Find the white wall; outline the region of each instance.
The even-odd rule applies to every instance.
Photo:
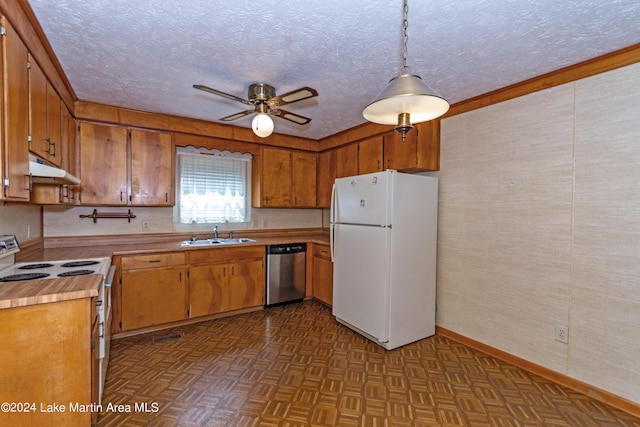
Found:
[[[42,237],[42,218],[41,207],[38,205],[32,205],[24,203],[6,203],[0,202],[0,235],[8,234],[15,235],[19,243]]]
[[[213,225],[192,224],[185,225],[172,223],[173,214],[171,207],[164,208],[140,207],[123,208],[119,207],[94,207],[90,206],[76,207],[44,206],[44,237],[128,234],[186,232],[211,232]],[[252,222],[240,224],[222,224],[218,227],[220,231],[233,230],[260,229],[311,228],[322,227],[322,209],[261,209],[253,208],[251,214]],[[95,208],[100,213],[127,213],[129,209],[137,217],[129,222],[125,219],[100,219],[95,223],[90,219],[80,218],[79,215],[87,215],[92,213]],[[148,223],[148,228],[143,231],[143,223]]]
[[[640,404],[640,246],[640,63],[624,68],[442,120],[439,222],[438,290],[438,325],[450,330],[603,389]],[[569,345],[554,340],[556,322],[570,326]]]

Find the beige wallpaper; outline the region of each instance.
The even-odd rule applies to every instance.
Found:
[[[440,188],[438,277],[438,324],[450,330],[640,403],[640,331],[640,235],[640,125],[640,65],[636,65],[449,118],[442,121]],[[569,326],[569,344],[555,341],[555,324]]]
[[[576,83],[576,136],[575,213],[574,218],[571,323],[573,344],[570,349],[569,374],[589,383],[608,384],[607,389],[640,403],[640,63],[600,76]]]

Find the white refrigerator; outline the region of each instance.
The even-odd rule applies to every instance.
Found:
[[[438,179],[433,177],[387,171],[336,179],[333,190],[330,218],[330,241],[334,265],[333,313],[337,321],[370,339],[388,350],[434,335],[435,331],[435,313]]]

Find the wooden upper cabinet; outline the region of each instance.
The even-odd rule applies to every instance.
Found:
[[[291,178],[292,174],[291,157],[291,153],[289,150],[267,147],[261,148],[261,178],[260,176],[261,183],[260,187],[261,193],[260,198],[261,206],[266,207],[287,207],[291,205]]]
[[[62,163],[61,154],[63,150],[61,136],[61,101],[59,96],[51,84],[47,80],[47,128],[49,144],[48,155],[47,160],[60,167]]]
[[[375,136],[377,137],[368,138],[358,143],[358,174],[364,174],[382,171],[383,169],[383,136]]]
[[[2,17],[1,22],[5,29],[5,36],[1,37],[2,54],[0,58],[2,62],[3,82],[0,92],[3,96],[3,102],[0,102],[0,110],[5,118],[1,132],[2,138],[0,145],[0,170],[2,174],[3,191],[0,195],[3,200],[28,201],[30,197],[29,190],[28,142],[29,128],[28,120],[29,114],[29,90],[27,64],[28,52],[26,47],[10,24]]]
[[[295,207],[316,207],[316,185],[317,157],[316,153],[269,147],[261,147],[260,154],[256,159],[252,172],[254,176],[253,197],[253,207],[276,207],[280,208]]]
[[[122,127],[83,122],[80,127],[81,204],[89,205],[172,206],[174,200],[173,187],[174,189],[173,163],[174,155],[172,134],[167,133],[129,129]]]
[[[80,144],[81,202],[84,205],[128,205],[127,158],[127,129],[122,127],[96,124],[82,122],[80,126]]]
[[[131,195],[130,199],[131,205],[169,206],[173,205],[174,199],[174,154],[172,134],[166,133],[131,129],[130,133],[131,155]]]
[[[79,176],[77,141],[77,128],[76,121],[71,115],[65,104],[61,102],[61,146],[60,157],[61,163],[60,167],[75,176]],[[78,196],[80,189],[80,185],[67,185],[33,184],[30,199],[31,203],[43,205],[60,205],[58,204],[73,205],[78,204]]]
[[[336,176],[337,178],[349,176],[353,176],[358,174],[358,148],[357,144],[351,144],[341,147],[336,150]]]
[[[331,204],[332,187],[335,181],[336,175],[336,150],[329,150],[320,153],[318,156],[317,183],[317,207],[322,208],[329,208]]]
[[[57,166],[61,166],[61,154],[63,150],[61,146],[61,102],[59,96],[42,71],[35,60],[29,55],[29,102],[30,110],[29,117],[30,151]]]
[[[311,208],[316,207],[317,190],[316,186],[317,178],[317,154],[310,152],[300,152],[294,151],[292,154],[292,207],[298,207]]]
[[[406,135],[406,140],[402,141],[400,134],[395,132],[384,135],[384,149],[385,169],[393,169],[401,171],[439,171],[440,144],[440,120],[433,120],[415,125],[415,129]]]

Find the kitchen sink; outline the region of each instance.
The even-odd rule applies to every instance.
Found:
[[[235,244],[255,242],[257,241],[252,239],[246,238],[229,238],[227,239],[216,239],[196,240],[194,241],[190,240],[182,242],[182,246],[190,246],[195,247],[210,246],[220,244]]]
[[[226,239],[219,239],[219,242],[225,244],[229,244],[246,243],[255,242],[257,241],[252,239],[246,238],[230,238]]]
[[[217,244],[219,244],[222,242],[219,240],[211,239],[208,239],[204,240],[200,240],[190,241],[192,240],[184,241],[182,242],[182,246],[192,246],[196,247],[205,246],[209,246]]]

